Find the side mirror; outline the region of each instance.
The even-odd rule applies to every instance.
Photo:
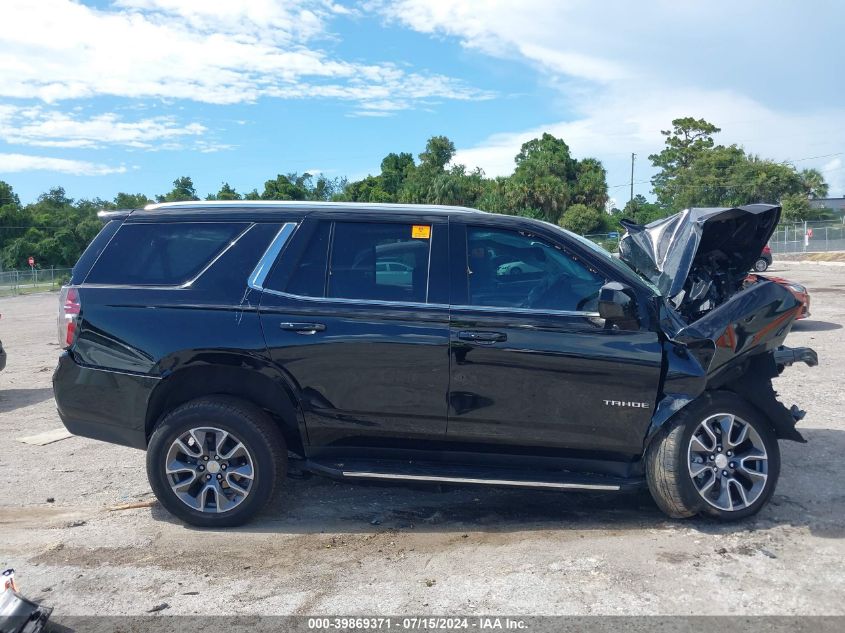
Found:
[[[598,306],[599,316],[605,320],[608,325],[614,325],[621,329],[630,330],[635,330],[639,328],[639,322],[637,314],[637,302],[633,291],[630,287],[618,282],[609,282],[600,288]]]

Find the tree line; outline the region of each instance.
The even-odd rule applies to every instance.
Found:
[[[781,202],[786,220],[818,219],[826,212],[810,208],[810,200],[827,196],[828,186],[818,169],[797,170],[793,165],[760,158],[735,145],[717,145],[714,136],[722,130],[705,120],[686,117],[672,121],[672,129],[663,131],[664,148],[648,158],[657,171],[651,181],[654,203],[639,194],[621,209],[611,206],[605,170],[598,158],[575,158],[564,140],[547,133],[523,144],[515,159],[514,171],[508,176],[488,178],[481,169],[468,170],[464,165],[454,164],[455,146],[446,136],[432,136],[416,159],[411,153],[389,153],[381,162],[379,172],[357,181],[296,173],[280,174],[264,183],[263,190],[239,192],[224,181],[217,192],[207,195],[205,200],[287,200],[420,203],[467,206],[494,212],[544,219],[580,234],[596,234],[622,230],[618,220],[627,217],[643,224],[691,206],[731,206],[756,202]],[[4,268],[23,268],[32,255],[41,266],[71,267],[102,226],[95,214],[100,210],[140,208],[154,201],[145,194],[118,193],[114,200],[90,199],[72,200],[60,186],[49,190],[32,203],[23,205],[9,184],[0,180],[0,264]],[[177,177],[170,191],[154,197],[157,202],[200,200],[190,176]]]

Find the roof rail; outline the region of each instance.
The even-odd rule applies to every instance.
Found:
[[[157,203],[150,204],[144,207],[143,211],[158,211],[200,209],[204,208],[261,209],[334,209],[338,210],[347,209],[397,211],[418,211],[476,213],[485,213],[482,211],[466,207],[441,205],[345,202],[307,201],[273,201],[265,200],[257,201],[233,200],[231,201],[192,201]]]

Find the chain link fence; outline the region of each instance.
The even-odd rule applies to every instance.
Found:
[[[43,292],[58,289],[70,280],[72,269],[68,268],[61,268],[17,270],[0,271],[0,297],[38,292]]]
[[[799,222],[792,224],[780,224],[769,242],[773,254],[812,252],[845,251],[845,224],[837,221],[831,222]]]
[[[779,225],[770,240],[769,245],[774,255],[791,253],[845,251],[845,223],[838,221],[807,221]],[[612,233],[589,234],[584,236],[612,253],[618,252],[618,243],[622,233],[610,232]]]

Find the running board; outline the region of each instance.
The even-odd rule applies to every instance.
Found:
[[[482,485],[502,487],[554,490],[589,491],[618,491],[643,487],[643,478],[626,478],[561,471],[551,471],[539,472],[431,463],[365,463],[357,460],[342,462],[321,462],[306,460],[302,469],[336,479],[383,481],[397,481],[465,485]]]

